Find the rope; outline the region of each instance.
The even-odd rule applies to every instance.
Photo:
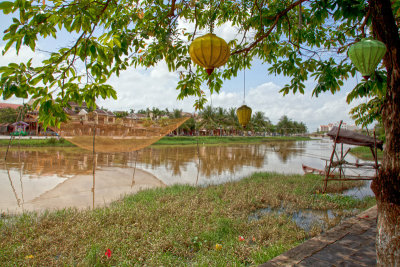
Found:
[[[10,174],[10,172],[7,166],[6,161],[5,164],[4,162],[5,166],[5,167],[7,171],[9,181],[13,192],[17,202],[18,207],[22,206],[21,205],[21,201],[18,196],[15,188],[12,181]]]
[[[197,172],[196,183],[195,183],[197,187],[199,177],[200,165],[201,162],[200,161],[199,145],[198,135],[196,135],[197,149],[198,162],[197,167]]]
[[[244,95],[243,93],[243,106],[245,103],[245,91],[246,77],[246,73],[245,69],[246,71],[245,62],[245,55],[243,59],[244,65],[244,73],[243,86],[244,90],[243,91]]]
[[[4,161],[6,161],[8,153],[9,150],[13,139],[15,138],[13,137],[15,136],[11,135],[8,145],[7,149],[5,154]],[[22,114],[21,113],[22,109],[20,109],[16,120],[17,123],[19,119]]]
[[[93,210],[95,206],[95,178],[96,160],[95,143],[96,128],[96,124],[94,124],[93,130],[94,128],[93,135],[93,185],[92,189],[93,197],[93,208],[92,206]]]
[[[136,150],[135,162],[133,174],[131,186],[131,189],[135,183],[134,179],[136,170],[137,159],[138,157],[138,150]]]

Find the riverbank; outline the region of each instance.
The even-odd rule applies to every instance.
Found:
[[[198,265],[225,266],[228,262],[233,265],[261,264],[289,249],[320,233],[325,222],[327,228],[336,225],[342,217],[350,216],[375,204],[375,200],[370,197],[360,200],[334,193],[362,184],[361,182],[340,184],[333,182],[329,184],[329,194],[320,194],[323,186],[322,178],[318,176],[283,175],[274,173],[259,173],[239,181],[204,187],[196,187],[181,185],[142,191],[137,194],[128,196],[106,207],[89,210],[81,210],[69,209],[41,214],[29,213],[15,217],[3,213],[0,220],[0,261],[6,265],[135,265],[166,266]],[[289,215],[295,211],[317,211],[326,215],[321,221],[306,229]]]
[[[19,147],[17,146],[24,147],[75,147],[75,145],[69,142],[62,138],[56,138],[52,137],[46,138],[34,138],[30,139],[26,137],[22,138],[14,137],[10,144],[10,137],[6,138],[8,139],[0,139],[0,147],[5,147],[9,145],[9,144],[13,147]]]
[[[286,136],[270,136],[266,137],[252,136],[199,136],[173,136],[175,137],[166,136],[161,139],[157,142],[153,144],[154,146],[161,145],[194,145],[198,143],[201,144],[230,144],[237,143],[235,144],[258,143],[272,142],[285,141],[304,141],[313,140],[308,137]]]
[[[304,141],[311,140],[310,138],[306,137],[278,136],[274,137],[254,137],[250,136],[246,137],[234,137],[230,136],[224,137],[198,136],[199,137],[191,136],[179,136],[175,137],[165,136],[157,142],[153,144],[153,146],[174,145],[194,145],[198,143],[201,144],[231,144],[260,143],[278,141]],[[11,146],[34,147],[71,147],[75,146],[75,145],[62,138],[54,138],[30,139],[25,137],[20,139],[17,137],[12,140]],[[0,139],[0,147],[8,146],[10,141],[8,137],[8,139]]]
[[[360,146],[352,148],[351,147],[350,153],[359,158],[363,160],[368,160],[373,161],[374,159],[372,155],[371,151],[369,147],[365,147]],[[382,160],[383,158],[383,151],[379,150],[377,150],[378,160]]]

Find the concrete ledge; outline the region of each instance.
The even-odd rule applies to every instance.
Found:
[[[259,266],[265,267],[284,266],[325,266],[340,265],[349,262],[359,266],[370,266],[376,264],[375,244],[377,209],[375,206],[358,215],[349,219],[327,231],[280,255],[265,263]],[[357,258],[357,255],[364,255],[368,258]]]

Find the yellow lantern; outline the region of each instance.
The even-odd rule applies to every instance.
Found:
[[[189,48],[189,53],[192,61],[202,67],[206,68],[207,73],[209,75],[213,72],[214,68],[217,68],[225,64],[228,60],[230,56],[230,51],[229,47],[225,41],[221,38],[212,33],[210,33],[203,36],[196,38],[191,44]]]
[[[243,127],[244,128],[245,128],[250,120],[252,111],[252,109],[246,105],[243,105],[236,110],[238,111],[236,111],[239,122]]]

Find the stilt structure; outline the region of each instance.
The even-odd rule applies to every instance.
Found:
[[[377,176],[380,165],[377,158],[377,149],[383,150],[383,141],[376,140],[375,131],[374,133],[374,137],[367,136],[362,134],[344,129],[341,129],[342,122],[341,120],[339,127],[335,127],[327,134],[334,142],[331,156],[329,162],[326,167],[324,185],[324,193],[326,190],[328,181],[339,180],[339,181],[360,180],[372,180]],[[359,163],[358,160],[354,163],[348,162],[345,158],[352,148],[349,148],[344,152],[343,144],[369,147],[371,151],[374,160],[373,163]],[[345,173],[345,169],[353,169],[374,170],[374,175],[349,175]],[[341,144],[340,149],[340,155],[336,150],[337,144]]]

